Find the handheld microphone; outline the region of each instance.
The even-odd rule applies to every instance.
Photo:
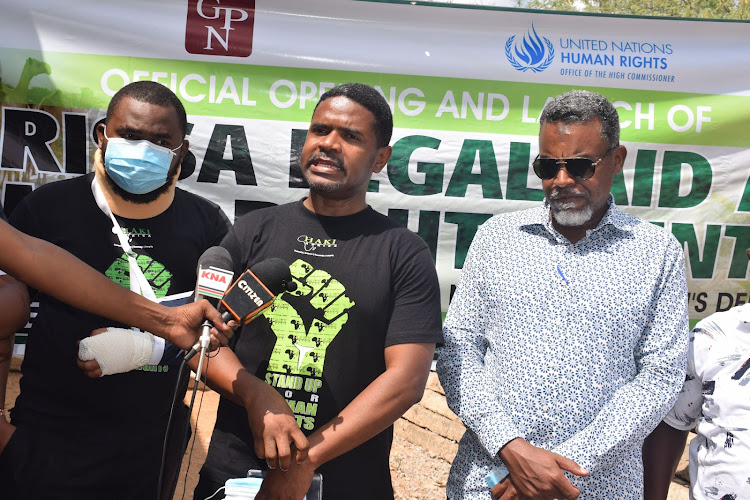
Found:
[[[79,359],[84,360],[97,360],[104,375],[127,372],[144,365],[168,362],[163,340],[155,338],[151,333],[119,328],[108,328],[106,332],[83,339],[79,346]],[[206,298],[216,307],[233,278],[231,255],[226,249],[217,246],[207,249],[198,260],[195,296],[196,301]],[[211,322],[205,321],[202,326],[202,334],[199,342],[195,344],[189,356],[192,357],[203,345],[209,347]],[[161,340],[161,347],[157,345]]]
[[[238,278],[226,292],[220,303],[219,309],[223,309],[222,318],[226,323],[233,319],[240,326],[248,323],[259,316],[261,312],[271,305],[277,294],[286,291],[294,291],[297,287],[296,283],[292,280],[288,264],[281,258],[270,258],[255,264]],[[201,346],[198,342],[185,357],[188,362],[197,352]]]
[[[232,285],[221,300],[221,308],[225,310],[221,317],[226,321],[233,319],[240,324],[246,324],[253,320],[263,311],[271,305],[277,294],[286,291],[295,291],[296,283],[292,280],[288,264],[281,258],[270,258],[255,264],[241,275]]]
[[[205,298],[215,306],[219,305],[217,300],[222,298],[233,278],[233,262],[229,253],[224,247],[214,246],[206,250],[199,259],[197,270],[197,278],[195,294],[195,302]],[[207,349],[210,342],[210,329],[213,325],[208,321],[204,321],[201,327],[201,334],[199,342],[195,344],[185,357],[186,361],[191,359],[199,350]]]

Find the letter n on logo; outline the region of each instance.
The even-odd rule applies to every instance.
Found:
[[[185,47],[188,53],[221,56],[246,57],[251,55],[254,21],[255,0],[188,0],[188,8],[185,37]]]

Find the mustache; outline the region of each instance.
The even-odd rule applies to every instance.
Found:
[[[574,197],[582,197],[588,199],[589,197],[589,193],[585,191],[579,191],[575,189],[561,189],[554,187],[550,193],[549,198],[552,200],[563,198]]]
[[[340,170],[345,170],[343,160],[334,156],[331,156],[323,152],[319,152],[310,157],[310,158],[306,163],[306,167],[308,167],[317,161],[322,160],[334,163],[336,167]]]

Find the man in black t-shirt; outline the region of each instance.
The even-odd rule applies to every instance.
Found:
[[[370,176],[385,167],[391,154],[392,115],[384,98],[373,88],[362,84],[343,84],[325,93],[316,107],[299,163],[310,189],[308,197],[299,202],[252,212],[239,219],[222,244],[232,255],[236,274],[269,256],[287,259],[297,289],[278,296],[263,318],[256,319],[234,336],[233,352],[223,349],[211,362],[208,380],[220,381],[227,365],[236,367],[238,358],[246,374],[237,380],[259,377],[269,385],[260,412],[222,398],[210,447],[194,497],[201,500],[215,493],[230,478],[246,477],[249,469],[268,470],[258,498],[303,498],[316,472],[322,475],[323,499],[393,499],[388,461],[394,421],[422,397],[436,343],[442,341],[439,290],[435,269],[428,247],[418,236],[371,209],[365,199]],[[309,439],[309,454],[295,453],[294,446],[267,439],[268,428],[291,421],[300,426]]]
[[[187,148],[185,110],[177,97],[168,88],[153,82],[136,82],[125,87],[114,96],[107,111],[106,125],[96,126],[99,146],[91,174],[42,186],[26,197],[12,213],[11,223],[24,232],[59,245],[117,283],[163,303],[177,304],[187,301],[195,285],[197,260],[206,249],[220,242],[230,225],[218,205],[175,187]],[[67,306],[51,297],[31,291],[39,303],[39,312],[30,333],[22,369],[21,392],[11,413],[11,424],[0,416],[0,495],[3,499],[22,498],[130,499],[155,498],[164,434],[177,379],[178,365],[168,364],[155,355],[147,365],[128,373],[90,380],[76,365],[77,342],[101,327],[116,326],[110,320]],[[176,458],[171,464],[171,475],[179,469],[179,445]],[[169,469],[164,484],[172,486]]]

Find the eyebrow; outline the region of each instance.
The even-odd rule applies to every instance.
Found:
[[[309,128],[316,128],[318,127],[330,130],[335,128],[341,130],[342,132],[352,134],[364,138],[364,133],[360,130],[355,128],[345,127],[334,127],[328,124],[320,122],[312,122]]]
[[[349,133],[360,137],[364,137],[364,136],[363,132],[358,129],[346,127],[341,127],[341,130],[347,133]]]
[[[135,128],[128,126],[124,126],[116,129],[116,132],[121,135],[126,133],[130,133],[138,135],[145,135],[148,133],[142,129]],[[167,139],[172,138],[171,134],[165,132],[163,133],[159,133],[147,134],[154,137],[159,138],[163,138]]]

